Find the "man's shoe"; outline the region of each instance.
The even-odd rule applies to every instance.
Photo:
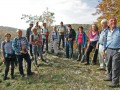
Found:
[[[32,72],[31,73],[27,73],[28,76],[35,74]]]
[[[91,65],[88,63],[84,63],[84,65]]]
[[[119,86],[119,84],[109,84],[108,86],[112,88],[120,87]]]
[[[80,61],[80,59],[77,59],[77,61]]]
[[[101,67],[96,70],[104,70],[105,72],[105,68]]]
[[[103,81],[112,81],[112,79],[107,77],[103,79],[105,80]]]

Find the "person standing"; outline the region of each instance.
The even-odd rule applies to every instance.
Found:
[[[48,43],[49,31],[46,26],[46,23],[43,23],[43,28],[41,29],[42,39],[43,43],[42,44],[42,51],[43,53],[44,45],[45,43],[46,45],[46,52],[48,52]]]
[[[60,49],[61,39],[62,41],[62,48],[64,48],[65,42],[64,38],[65,38],[67,31],[65,25],[64,27],[62,20],[60,23],[60,26],[58,26],[59,38],[59,44],[58,48]]]
[[[108,86],[111,87],[118,87],[119,85],[120,68],[120,27],[117,26],[117,21],[115,17],[111,17],[108,22],[109,30],[108,28],[106,35],[105,33],[104,45],[103,56],[105,59],[105,55],[106,56],[108,60],[107,69],[108,72],[105,79],[103,80],[108,81],[112,81],[112,83]]]
[[[38,33],[41,33],[41,28],[38,21],[37,20],[35,27],[36,28]]]
[[[97,45],[98,48],[99,46],[99,50],[98,53],[100,66],[99,70],[105,70],[106,68],[107,63],[107,59],[102,57],[102,53],[104,48],[104,36],[107,31],[108,27],[108,24],[107,19],[103,19],[101,22],[102,30],[100,31],[99,38]]]
[[[43,59],[42,50],[42,37],[40,33],[39,35],[36,28],[33,28],[32,31],[33,33],[30,37],[30,42],[32,45],[33,54],[35,63],[38,67],[37,60],[37,55],[40,55],[41,56],[41,60],[45,60]]]
[[[93,65],[95,65],[97,61],[98,49],[96,49],[96,45],[98,41],[99,35],[98,28],[96,24],[92,24],[91,27],[90,33],[89,36],[90,40],[86,53],[86,59],[87,63],[86,61],[85,65],[89,65],[90,64],[89,60],[89,56],[92,51],[93,47],[94,49],[94,54],[92,62]]]
[[[10,33],[6,33],[5,35],[5,39],[3,42],[2,40],[1,47],[2,59],[6,67],[5,66],[5,71],[4,75],[3,80],[6,80],[7,78],[8,73],[10,65],[11,65],[11,79],[14,79],[14,69],[15,55],[12,47],[11,34]]]
[[[19,67],[19,71],[22,77],[24,77],[25,73],[24,75],[23,66],[23,57],[27,63],[27,75],[32,75],[33,73],[31,71],[31,61],[30,57],[28,53],[29,48],[29,44],[26,38],[24,37],[22,37],[22,30],[19,29],[15,32],[17,32],[17,37],[14,38],[13,41],[12,45],[13,49],[15,52],[16,56],[18,60]]]
[[[26,35],[27,40],[29,43],[30,53],[30,55],[33,59],[32,47],[32,45],[30,43],[30,36],[32,33],[31,28],[32,30],[33,25],[32,21],[29,25],[29,28],[27,28]]]
[[[51,36],[52,34],[51,38],[52,37],[53,48],[55,55],[58,55],[58,49],[57,45],[58,47],[57,43],[58,45],[59,35],[57,31],[55,26],[54,25],[53,30]]]
[[[72,59],[73,53],[73,41],[75,40],[76,34],[75,30],[71,28],[73,27],[69,24],[68,27],[68,35],[66,37],[66,58]]]
[[[87,42],[87,36],[85,32],[83,31],[83,27],[81,25],[78,29],[78,34],[76,38],[76,40],[78,48],[78,57],[77,61],[81,61],[82,57],[84,54],[84,50],[86,46]]]

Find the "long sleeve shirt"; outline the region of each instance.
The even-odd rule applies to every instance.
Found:
[[[16,39],[15,37],[12,44],[13,50],[14,50],[16,55],[21,55],[20,51],[22,50],[22,41],[24,43],[25,49],[29,49],[29,44],[26,38],[25,37],[21,37],[21,38],[16,37]]]
[[[116,49],[120,49],[120,27],[115,27],[113,31],[110,31],[110,29],[108,29],[106,35],[105,33],[104,46],[104,52],[107,48]]]
[[[59,40],[59,35],[57,31],[55,32],[54,30],[51,35],[52,35],[51,38],[52,36],[52,41],[57,40]]]
[[[66,40],[69,40],[67,39],[72,38],[72,42],[75,38],[76,37],[76,33],[74,29],[71,29],[68,33],[67,37],[66,35]]]
[[[104,37],[108,28],[101,30],[100,35],[99,33],[99,37],[98,44],[99,44],[103,45],[104,43]]]

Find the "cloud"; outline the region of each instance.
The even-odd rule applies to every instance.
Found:
[[[23,13],[24,14],[39,15],[43,14],[42,13],[48,6],[49,10],[55,13],[55,17],[56,21],[55,24],[59,24],[60,21],[62,21],[67,24],[68,23],[79,23],[83,24],[90,23],[94,22],[96,20],[97,16],[93,16],[91,15],[94,11],[95,13],[95,8],[94,8],[97,4],[98,2],[95,0],[2,0],[0,4],[0,10],[2,13],[0,15],[0,25],[4,25],[9,26],[25,28],[29,26],[28,25],[24,23],[25,22],[20,19]]]

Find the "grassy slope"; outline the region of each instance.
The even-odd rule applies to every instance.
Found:
[[[96,69],[100,66],[97,65],[93,66],[92,65],[88,66],[85,66],[73,60],[69,60],[64,58],[54,56],[49,54],[48,56],[48,54],[44,56],[47,58],[48,62],[49,63],[46,63],[39,61],[40,67],[36,68],[32,62],[32,71],[36,72],[35,73],[34,75],[29,77],[25,76],[24,78],[21,78],[18,71],[18,67],[15,68],[15,80],[11,80],[9,79],[5,81],[2,81],[2,78],[4,69],[4,65],[0,64],[0,90],[119,90],[119,88],[115,89],[112,89],[107,86],[106,85],[110,82],[104,82],[103,79],[105,75],[105,72],[103,71],[99,71]],[[9,74],[8,77],[10,76]]]

